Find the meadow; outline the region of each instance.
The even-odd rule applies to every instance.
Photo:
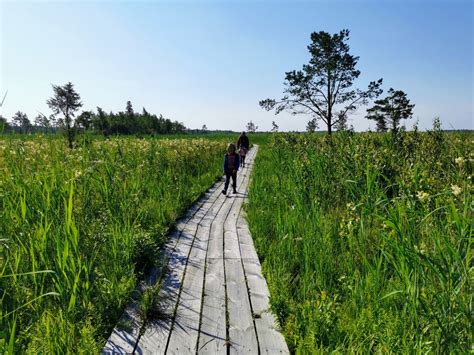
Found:
[[[271,304],[280,322],[290,350],[295,353],[343,352],[446,353],[468,353],[473,343],[472,330],[472,275],[473,199],[474,133],[443,133],[435,124],[433,130],[426,132],[401,132],[394,134],[337,132],[331,139],[319,134],[274,134],[267,145],[259,150],[249,194],[248,218],[254,240],[271,293]]]
[[[222,158],[228,138],[157,139],[81,137],[73,150],[68,149],[64,140],[58,136],[4,136],[0,140],[0,353],[99,353],[138,282],[156,261],[159,250],[176,219],[205,191],[222,175]]]

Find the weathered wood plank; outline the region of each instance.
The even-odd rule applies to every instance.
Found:
[[[269,297],[270,297],[266,281],[262,275],[260,263],[254,259],[243,259],[243,263],[249,290],[250,300],[254,314],[260,350],[261,352],[270,354],[275,353],[281,353],[288,354],[289,351],[283,336],[278,329],[276,319],[270,310]]]
[[[168,351],[179,354],[195,353],[198,339],[201,303],[203,279],[204,275],[204,260],[200,261],[194,259],[192,262],[188,263],[178,306],[169,340]]]
[[[229,225],[228,216],[233,207],[238,214],[238,207],[234,198],[231,203],[224,203],[218,214],[212,223],[207,256],[207,264],[204,289],[204,294],[201,319],[201,326],[199,338],[199,353],[210,354],[221,353],[225,351],[226,347],[226,326],[224,272],[224,264],[223,260],[224,254],[223,248],[224,242],[224,226],[226,223],[229,230],[232,226],[232,221]],[[245,178],[239,178],[237,190],[239,191],[244,185]],[[226,198],[223,202],[228,202]],[[234,221],[234,231],[236,221]]]
[[[197,232],[199,224],[206,214],[208,210],[201,208],[195,211],[193,215],[183,227],[178,240],[174,248],[166,251],[169,260],[166,274],[159,292],[161,318],[154,321],[147,325],[144,332],[137,345],[136,353],[147,353],[152,352],[163,353],[165,352],[172,325],[173,318],[177,305],[179,293],[182,285],[184,273],[195,235]],[[207,200],[215,201],[219,196],[219,191],[216,188]],[[204,202],[201,205],[202,208],[208,202]]]
[[[229,320],[229,328],[230,354],[251,353],[255,353],[258,346],[250,304],[241,261],[240,259],[225,259],[225,269],[227,289],[227,301]]]
[[[259,346],[261,354],[289,354],[289,350],[283,336],[278,329],[277,323],[273,314],[269,312],[265,312],[260,315],[260,318],[255,319],[255,321],[259,342]]]
[[[123,314],[120,319],[119,324],[114,329],[103,349],[101,354],[121,354],[132,353],[135,347],[136,342],[138,338],[141,324],[140,317],[138,311],[138,306],[136,302],[134,302],[127,306]]]
[[[210,230],[210,225],[219,211],[223,196],[216,190],[212,197],[204,205],[202,217],[197,214],[200,218],[197,228],[187,260],[187,264],[178,302],[175,313],[172,330],[169,336],[167,351],[169,353],[180,353],[195,352],[196,348],[199,331],[199,324],[205,263]]]
[[[226,349],[226,317],[225,298],[224,275],[224,262],[222,258],[212,259],[208,258],[207,263],[205,281],[205,286],[202,311],[201,320],[201,325],[199,337],[199,347],[198,352],[201,354],[216,354],[225,353]]]
[[[245,213],[242,209],[237,222],[237,232],[240,249],[242,259],[253,259],[258,260],[258,256],[255,249],[251,235],[249,230],[248,225],[245,219]]]
[[[114,329],[102,351],[104,353],[132,353],[139,338],[139,334],[142,323],[138,310],[138,304],[134,301],[126,308],[118,323],[120,325]],[[182,218],[177,222],[176,227],[170,234],[164,248],[163,254],[166,261],[173,260],[171,268],[175,268],[174,264],[180,259],[172,255],[179,240],[182,235],[182,231],[177,228],[184,229],[198,211],[203,208],[206,198],[202,198],[188,210],[186,216]],[[162,292],[160,289],[160,299],[166,299],[162,306],[164,312],[171,312],[172,304],[170,296],[173,293],[171,288],[175,283],[172,281],[174,277],[166,279]],[[213,187],[208,194],[212,198],[218,196],[216,187]],[[153,285],[156,281],[157,274],[152,275],[152,280],[148,280],[148,285]],[[141,294],[144,290],[144,287],[139,287],[138,290]],[[126,324],[126,328],[121,326]],[[183,239],[185,241],[186,235]]]

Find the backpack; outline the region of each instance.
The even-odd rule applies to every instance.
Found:
[[[228,154],[227,157],[227,170],[230,172],[234,172],[232,171],[236,170],[236,155],[234,154]]]

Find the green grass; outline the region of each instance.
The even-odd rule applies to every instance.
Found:
[[[473,183],[474,133],[445,133],[434,131],[401,133],[395,141],[390,135],[369,133],[357,134],[341,133],[328,140],[322,135],[303,135],[277,134],[258,151],[249,194],[248,216],[252,233],[271,292],[271,305],[278,317],[291,351],[296,353],[339,352],[393,352],[397,353],[440,352],[468,353],[472,344],[472,289]]]
[[[81,136],[75,150],[67,149],[64,141],[56,136],[14,136],[0,138],[0,303],[0,353],[10,352],[57,353],[98,353],[127,303],[138,281],[155,262],[167,233],[177,218],[221,175],[223,154],[229,137],[189,138],[176,140],[169,137],[140,139],[132,138],[104,138]],[[144,306],[153,300],[142,300]]]

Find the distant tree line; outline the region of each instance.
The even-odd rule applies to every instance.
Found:
[[[106,113],[101,107],[97,107],[97,111],[83,111],[75,117],[82,105],[79,94],[75,91],[72,83],[68,83],[63,86],[53,85],[54,95],[46,102],[54,114],[48,116],[39,112],[32,123],[26,113],[19,111],[14,114],[9,123],[6,118],[0,116],[0,132],[30,133],[34,132],[51,133],[59,130],[65,133],[71,146],[76,133],[87,131],[101,134],[105,136],[114,135],[144,135],[184,133],[187,129],[182,123],[165,118],[161,115],[151,114],[144,107],[140,113],[134,111],[131,101],[127,101],[125,110],[117,113],[110,112]]]

